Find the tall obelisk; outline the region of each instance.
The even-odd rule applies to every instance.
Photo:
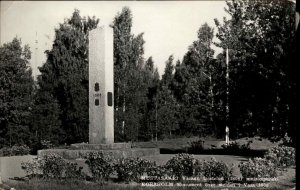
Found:
[[[148,148],[144,149],[136,148],[131,148],[131,143],[114,143],[114,125],[113,84],[114,86],[113,77],[113,29],[108,27],[101,26],[89,32],[89,144],[81,143],[71,144],[71,149],[48,149],[38,150],[38,157],[40,158],[49,153],[54,153],[59,155],[66,159],[71,159],[84,158],[87,153],[100,151],[105,155],[109,155],[116,158],[138,157],[150,155],[159,155],[159,148]]]
[[[107,144],[114,143],[114,118],[113,95],[114,90],[113,73],[113,29],[109,27],[101,26],[89,32],[89,144]]]

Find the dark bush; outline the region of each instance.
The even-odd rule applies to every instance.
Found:
[[[183,176],[185,176],[189,177],[193,175],[195,166],[197,165],[197,160],[190,155],[188,154],[177,154],[169,160],[167,162],[165,166],[165,167],[167,170],[168,175],[178,178],[178,180],[182,179]]]
[[[92,152],[86,155],[86,162],[85,162],[88,166],[93,176],[94,181],[103,182],[104,180],[108,180],[109,177],[114,171],[113,159],[108,155],[105,155],[101,152]]]
[[[42,175],[42,173],[40,163],[41,161],[36,158],[34,159],[32,160],[34,161],[23,162],[21,163],[21,167],[25,172],[27,177],[32,178],[38,177],[38,176]]]
[[[155,161],[153,164],[153,165],[148,168],[147,168],[146,172],[147,176],[153,176],[159,178],[165,177],[167,174],[167,170],[165,166],[160,166],[156,165]]]
[[[86,176],[83,172],[83,170],[82,172],[83,167],[78,167],[78,164],[76,163],[66,162],[65,169],[64,169],[65,171],[65,175],[64,175],[66,179],[73,179],[78,180],[87,178],[86,177]]]
[[[30,148],[26,145],[15,145],[11,147],[4,147],[1,149],[0,150],[0,156],[15,156],[28,155],[30,152]]]
[[[246,162],[241,162],[239,165],[240,170],[242,175],[244,179],[249,178],[268,178],[275,177],[277,176],[275,164],[271,161],[264,158],[253,158],[255,159],[250,159]]]
[[[54,153],[50,153],[43,156],[40,162],[40,167],[43,174],[43,177],[47,179],[59,179],[63,177],[64,171],[66,166],[66,162],[61,156]]]
[[[265,158],[268,160],[272,161],[277,167],[285,167],[295,165],[295,148],[291,147],[283,146],[277,146],[268,150],[264,157]]]
[[[200,170],[200,171],[204,177],[214,179],[220,179],[220,181],[228,181],[232,175],[232,168],[229,168],[224,162],[220,161],[217,161],[214,157],[209,161],[205,161],[201,162],[202,170]]]
[[[201,153],[204,149],[204,143],[205,141],[201,139],[196,141],[190,142],[190,147],[189,145],[188,152],[191,153]]]
[[[155,171],[155,162],[150,162],[150,161],[139,158],[122,158],[117,162],[115,166],[115,170],[117,174],[118,178],[119,181],[123,181],[128,182],[132,181],[139,182],[141,178],[142,175],[148,172],[149,174],[157,172],[158,174],[159,172],[160,171]],[[151,170],[152,167],[152,172]]]

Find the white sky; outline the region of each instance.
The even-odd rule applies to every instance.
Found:
[[[58,24],[63,22],[65,18],[70,18],[75,8],[80,10],[80,16],[95,16],[100,19],[99,25],[107,25],[111,24],[116,14],[122,10],[122,7],[127,6],[131,9],[133,17],[133,23],[132,32],[136,35],[144,31],[145,49],[145,59],[152,56],[160,74],[164,74],[165,62],[172,53],[175,59],[181,60],[187,51],[189,45],[197,39],[197,32],[200,26],[206,22],[212,27],[215,27],[213,19],[216,18],[220,20],[225,16],[227,16],[224,10],[225,5],[225,1],[28,1],[1,1],[1,32],[0,41],[1,45],[12,40],[16,36],[20,37],[23,45],[28,43],[31,48],[32,54],[31,62],[34,74],[39,73],[36,66],[40,66],[45,62],[46,58],[44,51],[51,48],[52,42],[54,38],[54,29],[58,27]],[[35,43],[36,37],[38,40],[38,50],[34,51],[36,47]],[[215,55],[222,50],[215,48],[216,52]]]

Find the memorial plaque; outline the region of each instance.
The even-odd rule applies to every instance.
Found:
[[[113,99],[112,94],[112,92],[108,92],[107,94],[108,100],[108,106],[112,106]]]
[[[99,83],[95,83],[95,91],[98,92],[99,90]]]

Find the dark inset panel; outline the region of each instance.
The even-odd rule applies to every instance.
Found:
[[[99,99],[95,99],[95,106],[99,106]]]
[[[99,91],[100,87],[99,89],[99,83],[95,83],[95,85],[94,89],[96,92]]]
[[[112,106],[113,102],[112,104],[113,101],[112,92],[108,92],[107,95],[107,99],[108,103],[107,101],[108,105],[108,106]]]

